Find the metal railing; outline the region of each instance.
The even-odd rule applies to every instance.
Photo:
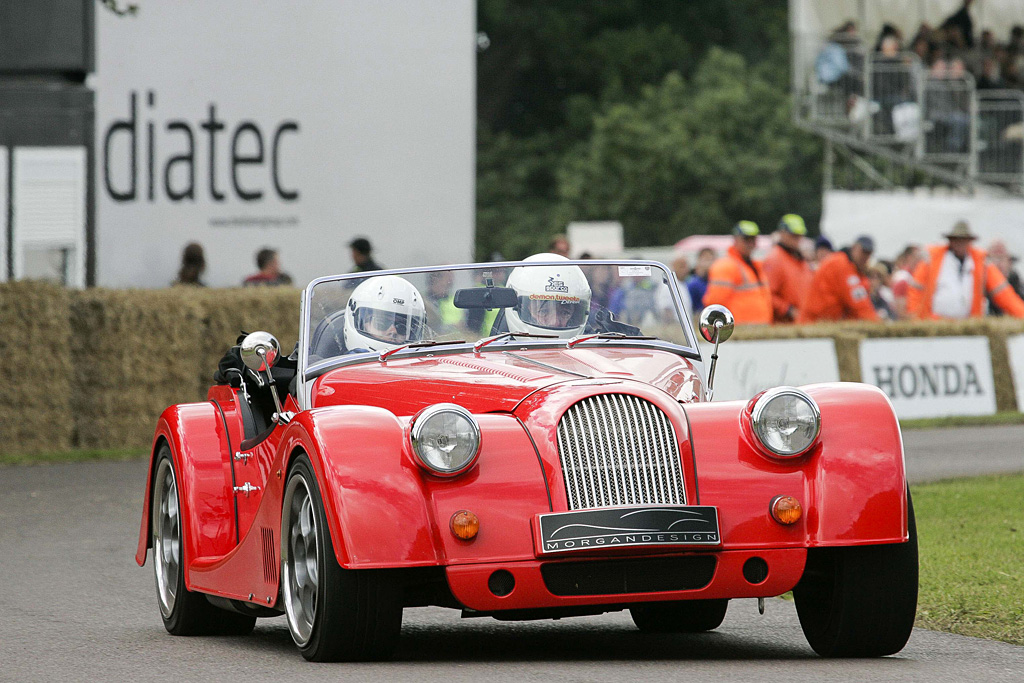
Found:
[[[942,181],[967,186],[980,182],[997,184],[1024,195],[1024,93],[1010,90],[978,90],[970,73],[951,77],[943,72],[932,77],[915,53],[886,56],[866,49],[862,43],[794,35],[793,56],[794,115],[796,122],[835,142],[846,144],[928,173]]]
[[[1015,183],[1024,183],[1024,94],[1020,90],[978,90],[978,178],[986,182],[1010,184]]]
[[[963,165],[972,164],[975,148],[975,129],[977,121],[977,104],[974,80],[968,75],[956,78],[928,78],[925,83],[922,116],[923,149],[922,156],[932,162]]]

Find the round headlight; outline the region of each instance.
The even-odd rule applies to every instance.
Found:
[[[812,398],[801,390],[791,387],[778,387],[767,391],[756,401],[751,414],[752,425],[754,433],[762,445],[773,455],[781,457],[793,457],[803,454],[814,445],[820,430],[820,410]]]
[[[422,465],[433,473],[443,476],[451,476],[459,474],[470,468],[478,455],[480,444],[480,431],[477,423],[469,411],[459,405],[446,403],[431,406],[423,410],[414,418],[411,429],[411,441],[414,452]]]

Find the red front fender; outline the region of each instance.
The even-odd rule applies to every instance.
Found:
[[[885,394],[873,386],[854,383],[835,383],[804,386],[821,408],[821,431],[818,445],[806,455],[787,461],[766,457],[755,444],[749,430],[744,428],[746,401],[686,405],[695,455],[701,504],[719,506],[724,548],[753,547],[767,543],[788,545],[837,546],[899,542],[907,539],[906,481],[902,442],[898,421]],[[791,527],[784,527],[771,520],[768,508],[775,495],[793,495],[804,507],[803,519]]]
[[[337,558],[342,567],[422,566],[440,564],[437,540],[432,531],[435,527],[419,471],[403,453],[405,438],[404,424],[391,412],[381,408],[361,406],[334,406],[303,412],[296,417],[285,436],[284,451],[290,455],[300,446],[309,456],[318,479]]]

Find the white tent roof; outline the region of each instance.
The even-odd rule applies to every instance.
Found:
[[[790,32],[798,35],[825,36],[847,20],[857,21],[859,34],[872,44],[884,23],[891,23],[902,29],[906,39],[910,39],[923,21],[936,28],[943,20],[957,11],[963,4],[962,0],[790,0]],[[1006,42],[1011,26],[1024,23],[1024,3],[1020,0],[975,0],[969,10],[973,20],[976,34],[985,29],[992,29],[998,41]]]

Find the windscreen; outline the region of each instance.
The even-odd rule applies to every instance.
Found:
[[[308,368],[340,356],[379,353],[406,344],[459,340],[471,344],[488,337],[511,333],[517,346],[598,335],[591,343],[627,343],[630,338],[649,337],[687,348],[695,348],[691,325],[676,303],[674,276],[661,265],[632,262],[564,261],[447,267],[344,276],[314,282],[308,291],[306,310],[308,324],[304,333]]]

